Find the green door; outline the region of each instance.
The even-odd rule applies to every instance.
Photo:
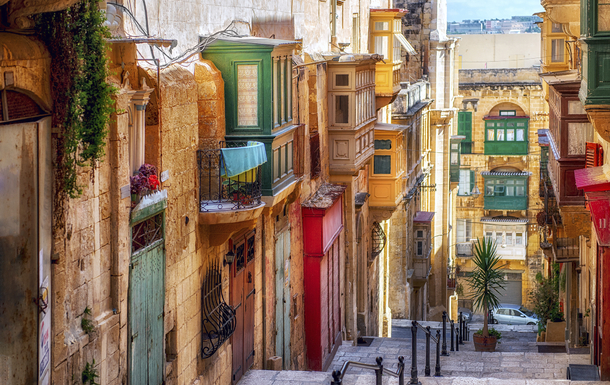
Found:
[[[130,384],[135,385],[162,385],[163,378],[164,296],[165,289],[164,284],[165,263],[164,244],[162,233],[162,213],[157,215],[134,226],[132,230],[132,254],[130,267],[129,302],[130,345]]]
[[[287,229],[276,235],[275,255],[276,267],[276,355],[283,357],[283,369],[290,370],[290,364],[290,293],[290,229]]]

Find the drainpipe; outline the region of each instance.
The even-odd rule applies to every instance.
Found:
[[[339,48],[337,42],[337,38],[336,34],[337,24],[336,20],[337,14],[337,0],[332,0],[331,24],[331,51],[334,52],[339,52]]]

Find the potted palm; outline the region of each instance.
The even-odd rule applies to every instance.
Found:
[[[504,290],[504,278],[500,270],[505,266],[500,264],[500,257],[497,255],[496,244],[491,240],[483,238],[475,243],[473,261],[475,268],[472,275],[469,279],[470,284],[474,293],[473,298],[473,303],[475,310],[482,310],[484,314],[484,321],[483,328],[473,335],[473,339],[476,351],[494,351],[498,340],[501,337],[497,331],[493,329],[489,330],[488,325],[489,311],[499,306],[499,301],[498,297],[500,290]]]

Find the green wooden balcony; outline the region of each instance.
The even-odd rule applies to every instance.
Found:
[[[529,172],[482,172],[481,174],[485,180],[484,209],[489,210],[527,210],[528,206],[528,177],[532,174]]]
[[[525,117],[508,117],[497,119],[488,119],[485,123],[485,155],[527,155],[528,151],[528,126],[529,118]]]

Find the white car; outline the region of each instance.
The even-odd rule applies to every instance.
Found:
[[[536,325],[538,322],[538,318],[530,311],[519,305],[505,304],[500,304],[498,308],[494,309],[492,312],[495,323],[501,324],[520,325]]]

